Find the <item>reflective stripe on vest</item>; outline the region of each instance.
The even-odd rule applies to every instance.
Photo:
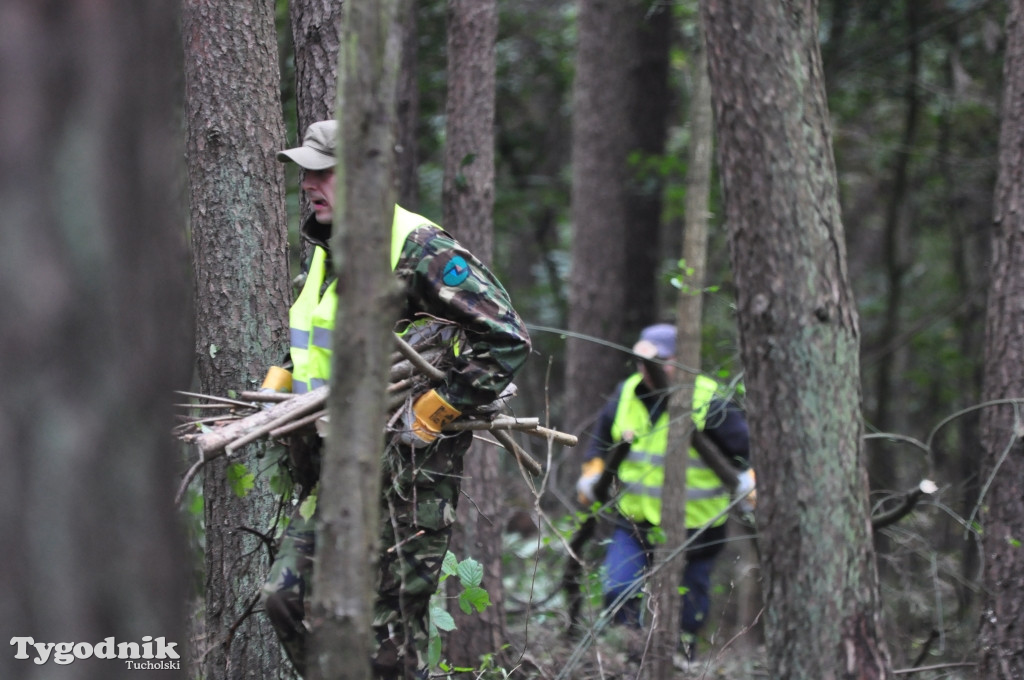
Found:
[[[321,296],[321,289],[330,274],[326,267],[327,252],[322,248],[316,245],[303,289],[289,310],[291,355],[293,365],[292,390],[296,393],[307,392],[329,382],[332,350],[332,337],[337,308],[336,280],[331,282]],[[393,219],[390,261],[392,271],[396,267],[407,237],[417,228],[428,225],[439,227],[425,218],[410,212],[396,205]]]
[[[641,374],[634,374],[627,379],[623,385],[612,428],[612,436],[615,441],[621,441],[625,432],[633,432],[634,438],[628,458],[619,466],[618,475],[625,490],[618,503],[619,511],[630,519],[660,525],[662,487],[664,479],[664,457],[667,451],[669,415],[664,411],[655,423],[651,424],[649,411],[636,394],[636,389],[642,380]],[[711,521],[727,507],[730,499],[728,491],[717,476],[703,461],[695,450],[690,448],[687,470],[686,528],[697,528]],[[713,379],[698,375],[695,381],[692,418],[698,430],[704,428],[710,403],[718,386]],[[715,524],[723,524],[727,518],[723,515]]]

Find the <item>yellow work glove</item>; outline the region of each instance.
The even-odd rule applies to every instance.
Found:
[[[757,496],[756,493],[756,477],[753,469],[750,468],[738,474],[738,484],[735,491],[735,497],[742,499],[739,505],[740,509],[745,513],[752,513],[756,507]]]
[[[262,391],[290,393],[292,388],[292,375],[290,371],[278,366],[271,366],[268,370],[260,389]]]
[[[399,435],[399,442],[418,448],[426,447],[435,441],[445,425],[449,424],[461,415],[461,411],[457,410],[450,404],[435,390],[431,389],[418,397],[403,415],[403,429]]]
[[[587,506],[591,505],[597,500],[594,496],[594,487],[601,475],[604,469],[604,460],[598,456],[583,463],[581,467],[581,475],[577,482],[576,487],[580,504]]]

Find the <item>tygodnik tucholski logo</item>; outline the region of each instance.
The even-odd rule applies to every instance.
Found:
[[[135,670],[168,669],[180,669],[180,655],[175,649],[178,643],[168,643],[163,636],[155,638],[148,635],[142,637],[141,642],[116,642],[114,637],[107,637],[102,641],[94,644],[87,642],[35,642],[32,637],[12,637],[10,643],[15,649],[14,658],[27,660],[31,658],[35,664],[42,665],[50,661],[62,665],[69,664],[76,660],[92,658],[121,660],[127,664],[127,668]]]

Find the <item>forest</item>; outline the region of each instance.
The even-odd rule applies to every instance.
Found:
[[[391,354],[390,272],[376,266],[389,247],[390,205],[399,204],[442,226],[494,271],[528,329],[533,349],[516,379],[511,414],[565,436],[479,433],[466,456],[457,519],[429,616],[430,678],[497,678],[1020,679],[1024,673],[1024,211],[1024,0],[764,0],[446,0],[97,0],[13,0],[0,9],[0,188],[4,366],[10,380],[0,408],[5,589],[0,614],[11,648],[0,663],[3,678],[117,678],[157,672],[198,679],[297,678],[259,597],[290,517],[305,510],[283,460],[285,437],[268,436],[209,458],[188,438],[224,416],[226,399],[259,416],[265,406],[245,401],[289,354],[289,311],[312,251],[299,232],[312,210],[298,167],[275,159],[315,121],[337,119],[341,128],[334,241],[340,292],[319,498],[315,586],[306,610],[310,678],[368,678],[381,427]],[[615,504],[578,499],[577,484],[602,408],[640,364],[633,347],[645,326],[673,325],[678,339],[668,391],[668,451],[699,447],[692,414],[696,374],[713,378],[745,415],[757,485],[753,509],[732,501],[711,578],[710,609],[689,659],[680,657],[680,575],[687,560],[687,456],[665,456],[664,524],[652,548],[640,630],[614,624],[601,590]],[[99,655],[103,641],[176,649],[181,661],[155,669]]]

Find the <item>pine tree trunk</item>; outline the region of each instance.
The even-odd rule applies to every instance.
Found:
[[[188,0],[184,6],[187,106],[187,152],[197,319],[196,356],[200,393],[222,395],[258,387],[267,368],[284,360],[288,339],[287,309],[290,304],[283,169],[273,155],[284,146],[273,2]],[[270,557],[262,539],[244,530],[267,531],[277,510],[277,498],[268,488],[268,475],[256,474],[256,486],[242,499],[229,482],[227,469],[235,463],[222,458],[204,468],[203,489],[206,523],[206,595],[203,672],[207,678],[261,678],[290,677],[289,665],[282,661],[281,648],[267,618],[253,614]],[[254,458],[262,443],[248,448],[240,460],[253,473],[269,464]]]
[[[738,288],[738,315],[751,437],[758,466],[759,497],[757,519],[762,556],[770,677],[793,679],[852,678],[877,680],[891,676],[889,654],[880,633],[880,600],[872,546],[866,478],[861,441],[859,338],[856,310],[846,272],[846,257],[818,42],[817,4],[813,0],[795,3],[703,0],[701,5],[708,37],[708,54],[731,255]]]
[[[111,636],[118,642],[143,643],[144,636],[163,637],[184,660],[189,650],[182,605],[187,598],[188,555],[173,497],[180,452],[171,435],[173,390],[188,388],[191,322],[183,213],[178,189],[181,171],[180,38],[176,3],[96,2],[13,0],[0,9],[0,209],[4,231],[0,248],[0,347],[3,351],[5,387],[0,398],[0,502],[4,584],[0,607],[6,652],[0,656],[0,678],[76,677],[83,680],[136,679],[143,673],[118,660],[74,659],[71,667],[35,663],[36,651],[29,646],[27,659],[16,659],[15,636],[32,637],[37,644],[70,641],[95,644]]]
[[[615,383],[625,375],[629,357],[590,338],[629,346],[642,326],[655,322],[655,282],[660,223],[660,191],[646,188],[638,179],[638,168],[629,160],[634,153],[660,154],[663,150],[666,119],[663,97],[667,89],[667,59],[670,13],[666,9],[649,13],[651,3],[635,0],[616,2],[581,0],[577,25],[579,34],[573,108],[572,261],[569,298],[569,328],[572,333],[567,343],[567,393],[575,395],[567,404],[565,427],[575,432],[587,425],[604,403]]]
[[[982,415],[982,433],[985,451],[982,479],[983,490],[987,484],[987,494],[981,499],[982,541],[984,552],[984,599],[979,636],[979,678],[1002,680],[1024,677],[1024,551],[1021,546],[1024,533],[1024,449],[1020,436],[1020,403],[986,408]],[[1021,399],[1024,395],[1024,316],[1020,303],[1024,296],[1024,216],[1021,211],[1021,200],[1024,193],[1024,128],[1022,98],[1024,91],[1024,2],[1013,0],[1007,19],[1007,45],[999,159],[999,173],[995,198],[995,231],[992,244],[992,263],[987,316],[984,400]]]
[[[443,191],[444,226],[469,250],[488,265],[492,262],[494,188],[495,48],[498,25],[497,0],[448,0],[448,67],[447,126]],[[483,586],[488,592],[492,605],[482,612],[466,614],[456,607],[451,608],[458,629],[447,636],[443,655],[456,666],[476,668],[483,654],[499,654],[508,637],[506,628],[502,579],[502,535],[506,518],[502,490],[509,482],[502,479],[499,454],[491,446],[477,440],[465,456],[461,503],[451,548],[459,559],[473,558],[484,566]]]

